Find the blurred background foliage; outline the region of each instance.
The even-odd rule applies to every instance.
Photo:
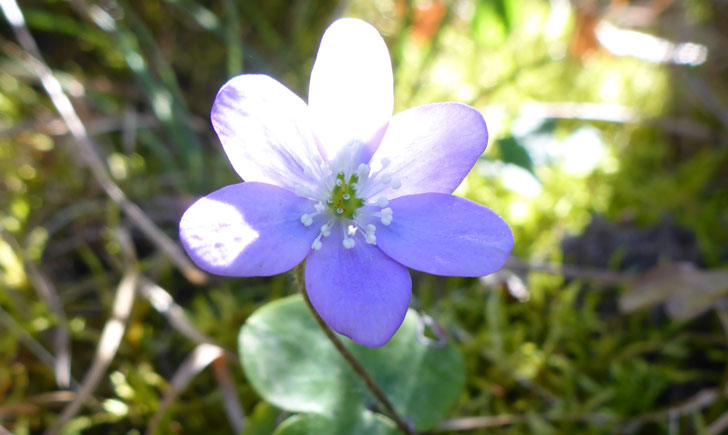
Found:
[[[20,4],[31,32],[97,146],[95,151],[113,180],[164,233],[175,239],[180,215],[195,198],[238,180],[207,121],[217,89],[230,77],[244,72],[270,74],[305,98],[311,66],[323,31],[338,16],[357,16],[377,26],[390,47],[394,69],[396,111],[433,101],[460,101],[482,110],[491,132],[488,150],[457,192],[490,207],[511,223],[516,241],[513,258],[502,272],[482,279],[443,278],[414,273],[413,306],[447,329],[466,361],[466,391],[439,430],[503,433],[722,433],[728,426],[728,318],[726,266],[728,251],[728,3],[716,0],[377,0],[373,1],[127,0],[25,0]],[[72,414],[65,433],[142,433],[158,413],[160,433],[226,433],[240,427],[229,407],[244,409],[246,433],[269,433],[282,416],[253,392],[234,357],[218,357],[211,368],[184,366],[199,342],[209,341],[235,353],[238,328],[257,307],[295,291],[291,276],[254,279],[209,279],[205,284],[193,283],[102,189],[39,82],[6,20],[0,23],[0,229],[0,425],[15,434],[41,433],[75,397],[72,391],[98,358],[97,348],[123,276],[137,270],[148,285],[138,293],[117,351],[85,406]],[[70,358],[70,380],[63,381],[63,358]]]

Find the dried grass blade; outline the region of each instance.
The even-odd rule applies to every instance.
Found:
[[[192,379],[216,359],[224,355],[224,350],[217,346],[210,344],[204,343],[197,346],[182,364],[174,375],[170,383],[170,388],[166,393],[157,411],[150,422],[147,428],[146,434],[150,435],[154,433],[159,425],[164,414],[177,397],[187,386]]]
[[[77,414],[86,400],[96,388],[117,351],[126,328],[126,324],[133,305],[135,289],[138,281],[137,269],[131,268],[123,277],[117,289],[112,308],[112,313],[103,330],[101,336],[93,362],[78,391],[76,396],[72,402],[64,408],[59,418],[46,433],[50,435],[58,433],[65,425],[71,419]]]

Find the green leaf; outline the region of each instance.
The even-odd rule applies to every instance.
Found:
[[[276,435],[307,435],[311,434],[324,435],[336,435],[340,434],[357,435],[395,435],[399,433],[393,422],[384,416],[366,410],[357,414],[348,413],[334,418],[315,414],[297,415],[291,416],[282,423],[274,433]]]
[[[244,431],[242,435],[265,435],[273,433],[276,428],[278,418],[280,411],[268,403],[266,402],[260,402],[255,407],[252,414],[247,418]]]
[[[366,388],[318,327],[300,295],[272,302],[261,308],[251,315],[241,330],[239,341],[242,365],[250,382],[265,400],[287,411],[313,413],[335,419],[343,413],[361,414],[369,406],[378,404]],[[400,413],[413,421],[419,431],[430,429],[443,419],[449,408],[456,402],[464,385],[464,369],[462,359],[455,345],[446,342],[439,346],[433,346],[430,339],[423,336],[422,319],[415,311],[410,309],[401,328],[388,344],[380,348],[372,349],[357,345],[347,338],[341,337],[347,347],[364,366]]]
[[[513,136],[512,136],[496,140],[499,149],[501,160],[506,163],[514,164],[528,171],[537,178],[534,170],[533,163],[528,152],[522,144]]]
[[[510,30],[511,25],[511,21],[504,6],[503,0],[496,0],[494,1],[482,1],[477,4],[474,13],[472,24],[473,32],[477,41],[489,47],[494,47],[504,42]]]

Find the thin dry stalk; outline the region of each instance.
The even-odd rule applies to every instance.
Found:
[[[375,397],[386,413],[394,422],[400,431],[407,435],[413,435],[416,433],[411,424],[402,417],[383,391],[353,354],[348,350],[334,332],[320,316],[314,307],[310,299],[306,290],[304,268],[303,262],[295,270],[295,277],[302,295],[310,311],[320,328],[327,338],[360,379]]]
[[[564,264],[564,265],[549,263],[528,262],[512,257],[507,260],[505,267],[511,269],[523,271],[535,271],[555,275],[559,275],[570,278],[587,280],[599,282],[607,285],[627,283],[636,277],[633,275],[616,272],[608,270]]]
[[[117,289],[112,308],[112,313],[103,330],[101,336],[93,362],[78,391],[76,396],[72,402],[64,408],[58,420],[46,431],[46,435],[53,435],[59,432],[80,410],[85,401],[95,390],[106,371],[117,351],[126,328],[126,324],[133,305],[135,289],[137,285],[138,275],[137,270],[132,267],[123,277]]]
[[[46,365],[52,368],[56,366],[56,358],[41,344],[31,335],[8,313],[0,306],[0,324],[6,329],[16,335],[18,341],[24,345],[37,358]]]
[[[709,406],[717,400],[721,395],[717,388],[701,390],[686,401],[657,412],[645,414],[628,419],[626,423],[622,424],[618,433],[635,433],[641,425],[652,421],[669,420],[676,420],[684,416],[701,410]],[[466,431],[486,428],[499,427],[522,423],[528,420],[528,415],[498,415],[496,416],[485,416],[463,417],[444,421],[435,428],[434,432],[457,431]],[[553,421],[572,421],[602,424],[610,422],[617,422],[620,417],[615,415],[594,413],[586,413],[582,414],[558,415],[543,414],[539,417]],[[712,433],[719,433],[728,426],[728,413],[711,424],[720,430]],[[728,395],[728,388],[722,394]],[[711,433],[709,427],[707,433]]]
[[[54,373],[57,385],[61,388],[68,388],[70,384],[70,338],[68,330],[66,326],[67,320],[62,302],[55,288],[48,277],[29,259],[20,245],[13,236],[4,231],[0,231],[1,236],[11,247],[22,260],[25,271],[39,297],[47,303],[50,310],[57,318],[57,324],[54,330],[54,335],[53,344],[56,357],[54,363]]]
[[[224,350],[217,346],[210,344],[204,343],[197,346],[175,373],[170,383],[170,387],[164,396],[157,411],[151,420],[147,428],[146,434],[150,435],[154,434],[162,419],[167,410],[179,395],[187,386],[192,379],[215,360],[220,357],[224,356]]]
[[[242,433],[245,425],[245,418],[242,406],[239,401],[237,395],[234,385],[234,380],[228,366],[227,358],[224,355],[213,361],[212,366],[217,382],[222,394],[225,411],[232,428],[235,433]]]
[[[235,361],[237,357],[235,352],[224,348],[212,338],[197,329],[188,318],[185,313],[183,308],[175,302],[172,296],[164,289],[146,277],[140,277],[140,292],[141,296],[148,300],[155,310],[164,316],[172,327],[184,336],[197,344],[208,343],[223,348],[228,359]]]
[[[718,435],[726,433],[726,430],[728,430],[728,412],[726,412],[713,422],[706,428],[706,434],[711,435]]]

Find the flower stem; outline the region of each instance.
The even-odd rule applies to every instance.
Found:
[[[319,315],[313,306],[306,291],[303,262],[296,268],[295,275],[297,283],[307,305],[317,323],[331,343],[351,367],[359,378],[365,383],[366,387],[370,390],[386,411],[389,416],[403,433],[409,435],[415,435],[414,431],[408,423],[401,417],[385,394],[361,364],[349,350],[344,345],[334,332]]]

